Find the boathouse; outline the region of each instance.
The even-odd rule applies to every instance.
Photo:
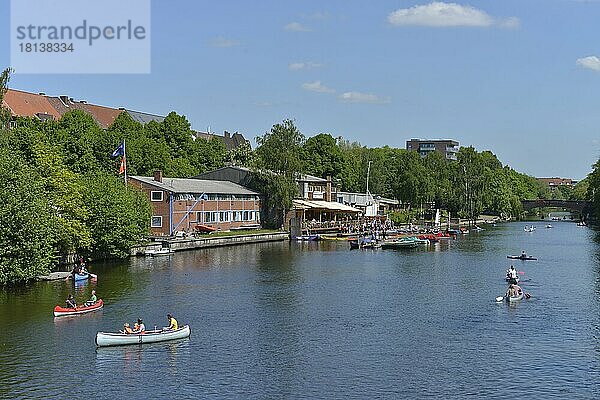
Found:
[[[153,213],[151,220],[151,233],[155,235],[172,236],[180,232],[188,233],[238,229],[252,229],[260,227],[260,201],[258,193],[232,182],[197,179],[167,178],[163,176],[161,171],[156,171],[153,177],[133,176],[129,177],[129,182],[147,194],[152,205]]]

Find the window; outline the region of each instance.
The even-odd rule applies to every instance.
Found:
[[[151,191],[151,201],[162,201],[163,199],[163,192],[161,191]]]
[[[248,211],[244,211],[243,214],[243,221],[248,221],[249,219],[249,213]]]
[[[202,214],[204,213],[200,212],[196,212],[196,222],[202,222]]]
[[[151,221],[151,227],[156,228],[161,228],[162,226],[162,216],[152,216]]]
[[[205,212],[204,215],[204,222],[211,222],[211,213],[209,212]]]
[[[225,222],[229,221],[229,212],[225,211],[226,212],[220,212],[220,220],[221,222]]]

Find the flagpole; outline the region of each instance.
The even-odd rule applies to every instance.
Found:
[[[123,140],[123,151],[124,169],[124,182],[126,186],[127,184],[127,167],[126,152],[125,148],[126,148],[125,144],[125,140]]]

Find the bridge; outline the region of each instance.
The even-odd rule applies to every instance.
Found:
[[[557,200],[538,199],[534,200],[521,200],[523,210],[527,211],[535,208],[550,207],[564,208],[581,213],[583,219],[587,219],[587,215],[592,213],[592,203],[587,201],[573,200]]]

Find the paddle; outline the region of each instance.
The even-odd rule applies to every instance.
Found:
[[[496,302],[501,302],[505,299],[504,298],[503,296],[499,296],[495,298]]]
[[[98,281],[97,280],[97,275],[90,273],[88,273],[92,280]]]

